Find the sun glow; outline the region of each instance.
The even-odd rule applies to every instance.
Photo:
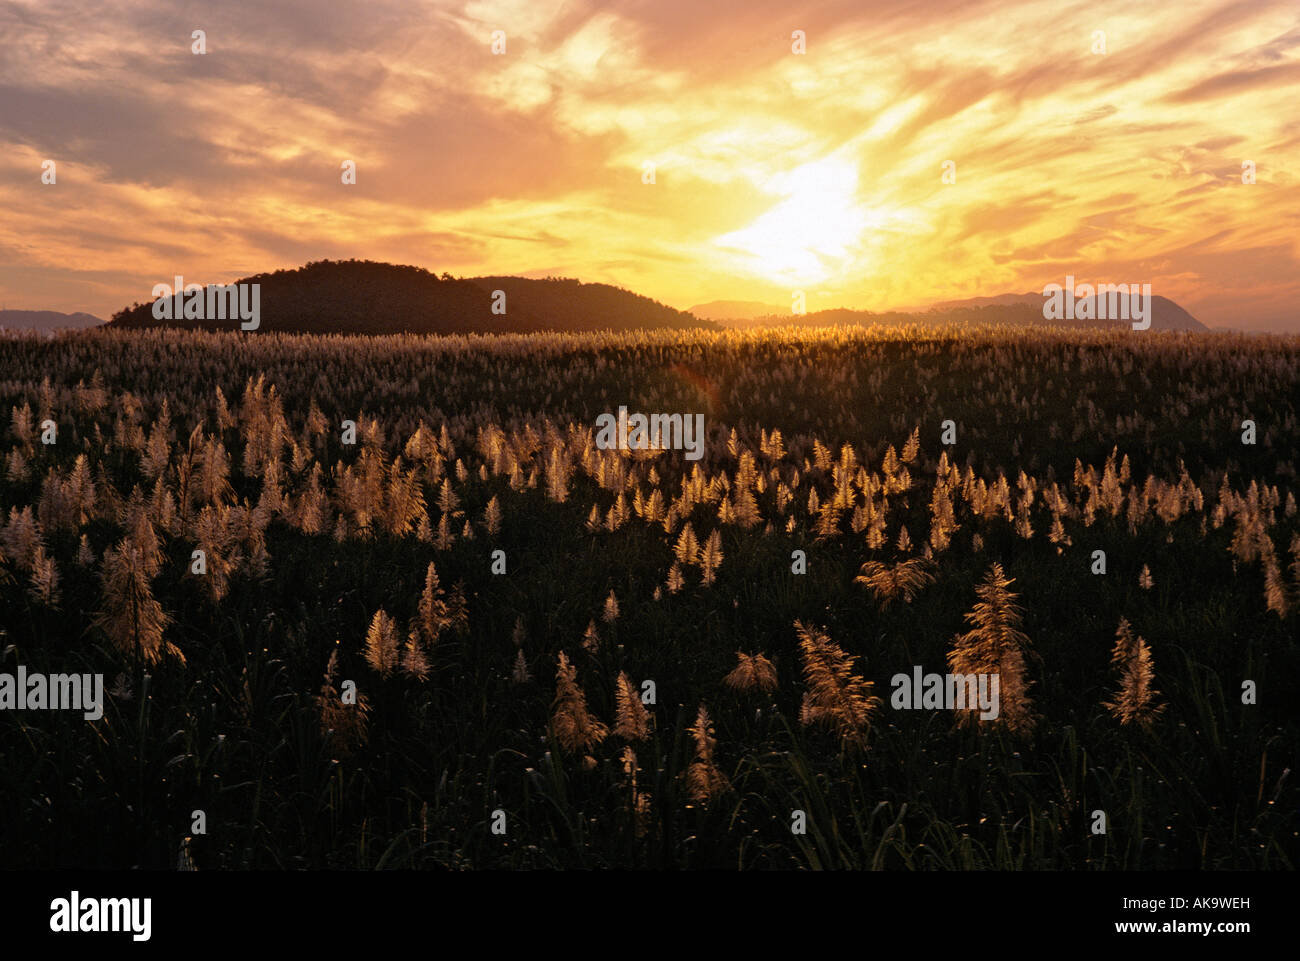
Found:
[[[832,156],[772,177],[766,187],[785,198],[746,227],[716,238],[714,244],[736,255],[739,268],[779,283],[812,283],[825,280],[855,257],[870,220],[857,202],[858,170],[854,163]]]

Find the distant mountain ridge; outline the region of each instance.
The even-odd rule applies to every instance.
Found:
[[[700,318],[715,321],[743,320],[766,316],[781,315],[783,308],[779,306],[756,301],[742,301],[718,300],[690,307],[688,312]]]
[[[46,331],[62,329],[83,329],[104,324],[103,320],[90,314],[82,312],[68,313],[45,310],[29,310],[5,309],[0,311],[0,329],[17,330],[37,330]]]
[[[1054,326],[1086,328],[1131,327],[1130,320],[1092,319],[1046,320],[1043,315],[1044,296],[1040,293],[1002,295],[939,303],[922,310],[903,310],[876,312],[837,308],[797,315],[778,309],[764,315],[738,316],[732,312],[733,306],[750,302],[714,302],[696,307],[691,311],[717,309],[711,316],[727,327],[768,326],[801,326],[873,325],[898,326],[909,324],[936,326],[973,324],[1023,327]],[[1207,332],[1208,328],[1175,302],[1161,296],[1151,296],[1150,330]],[[1093,314],[1097,314],[1097,298],[1089,298]]]
[[[438,276],[422,268],[369,261],[314,261],[302,267],[245,277],[236,284],[260,284],[259,332],[394,334],[398,333],[441,334],[504,333],[650,328],[717,328],[712,324],[628,290],[601,283],[583,283],[573,278],[531,279],[516,277],[453,278],[448,274]],[[236,330],[240,320],[155,319],[151,303],[133,305],[115,314],[109,325],[116,328],[171,327]],[[504,313],[493,311],[494,303],[504,303]],[[493,292],[503,291],[504,301]]]
[[[1151,300],[1151,329],[1209,331],[1207,327],[1174,301],[1159,295],[1152,295]],[[990,297],[980,297],[934,304],[931,309],[957,309],[965,307],[981,308],[991,306],[999,307],[1030,306],[1041,313],[1045,298],[1041,292],[1030,292],[1022,294],[1007,294]],[[1094,315],[1097,297],[1085,298],[1092,303]],[[1087,324],[1086,320],[1075,323]]]
[[[1044,297],[1041,293],[1009,294],[938,303],[924,310],[864,311],[839,308],[794,315],[781,306],[755,301],[712,301],[681,311],[620,287],[565,278],[532,279],[514,276],[455,278],[416,267],[361,260],[311,262],[302,267],[253,275],[235,283],[260,285],[259,332],[388,334],[405,333],[432,334],[513,333],[648,329],[741,328],[753,326],[939,326],[976,324],[1005,326],[1130,327],[1128,320],[1046,320],[1043,316]],[[240,320],[155,319],[151,303],[137,303],[116,313],[108,325],[117,328],[170,327],[236,330]],[[1207,331],[1206,327],[1170,299],[1154,295],[1150,330]],[[54,315],[50,312],[12,312],[88,318],[94,325],[100,322],[89,315]],[[492,306],[504,303],[504,314]]]

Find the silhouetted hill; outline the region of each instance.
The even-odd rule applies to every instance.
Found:
[[[700,318],[717,321],[724,321],[747,319],[766,316],[780,315],[783,310],[781,306],[754,301],[738,301],[718,300],[690,307],[688,312]]]
[[[1152,295],[1152,330],[1182,330],[1207,331],[1208,328],[1175,302],[1163,296]],[[981,308],[987,306],[1030,306],[1041,313],[1044,297],[1041,292],[1031,292],[1023,294],[1007,294],[994,297],[981,297],[935,304],[932,309],[946,310],[968,307]],[[1095,302],[1095,297],[1086,299]],[[1087,325],[1086,321],[1077,323]]]
[[[101,319],[87,313],[79,312],[71,314],[44,310],[18,310],[0,310],[0,329],[19,330],[37,330],[82,329],[99,325],[103,323]]]
[[[1083,328],[1131,327],[1131,321],[1095,320],[1046,320],[1043,316],[1044,299],[1041,294],[1026,295],[1005,295],[937,306],[925,311],[904,311],[876,312],[836,309],[813,312],[802,315],[776,314],[743,321],[723,321],[723,326],[739,328],[751,326],[794,326],[805,327],[851,325],[864,326],[900,326],[917,323],[924,326],[969,325],[985,325],[1023,327],[1053,326]],[[1206,327],[1175,303],[1163,297],[1152,296],[1150,330],[1208,331]]]
[[[573,279],[529,279],[514,277],[453,278],[448,274],[438,276],[422,268],[367,261],[316,261],[299,268],[255,275],[235,283],[260,285],[260,332],[353,333],[373,334],[412,333],[456,334],[615,329],[713,327],[717,326],[626,290],[600,283],[585,284]],[[115,314],[110,324],[126,328],[169,326],[210,329],[239,329],[240,320],[154,319],[151,303],[134,305]],[[493,290],[505,291],[505,314],[493,314]]]
[[[535,280],[517,277],[481,277],[470,280],[484,292],[485,302],[490,303],[492,290],[504,290],[512,313],[516,304],[522,304],[528,315],[548,321],[542,329],[563,330],[595,330],[610,327],[617,329],[646,328],[716,328],[717,325],[628,290],[600,283],[583,283],[571,278]]]
[[[354,260],[312,262],[300,268],[250,276],[236,283],[260,285],[260,331],[383,334],[407,332],[445,334],[599,330],[608,329],[775,326],[991,324],[1009,326],[1130,327],[1129,321],[1091,320],[1046,321],[1043,317],[1044,298],[1040,293],[1012,294],[943,303],[922,311],[871,312],[837,308],[795,316],[772,305],[749,301],[714,301],[683,312],[622,288],[568,278],[531,279],[505,276],[466,278],[441,277],[418,267]],[[239,319],[154,319],[151,302],[120,310],[111,321],[112,326],[238,329]],[[1153,296],[1151,329],[1205,331],[1206,327],[1171,300]],[[50,312],[11,311],[7,314],[89,318],[90,325],[98,322],[87,315],[57,315]],[[505,293],[505,314],[493,314],[494,290]],[[751,309],[769,311],[761,317],[749,313]]]

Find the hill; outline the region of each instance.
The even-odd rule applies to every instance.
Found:
[[[259,285],[259,332],[394,334],[406,332],[444,334],[585,331],[611,329],[716,327],[689,314],[618,287],[566,278],[536,280],[514,277],[453,278],[448,274],[436,275],[422,268],[367,261],[316,261],[299,268],[249,276],[235,283]],[[133,305],[115,314],[110,325],[120,328],[179,327],[238,330],[239,320],[155,319],[151,303]],[[503,290],[505,313],[493,313],[494,293]]]
[[[38,330],[47,331],[63,329],[82,329],[99,325],[104,322],[99,318],[84,312],[68,313],[44,310],[18,310],[0,310],[0,329],[19,330]]]
[[[1207,327],[1174,301],[1155,294],[1152,299],[1152,318],[1151,329],[1207,331]],[[979,308],[990,306],[1007,307],[1028,306],[1041,313],[1044,297],[1040,291],[1021,294],[1006,294],[993,297],[982,297],[944,302],[934,305],[931,309],[947,310],[970,307]],[[1086,327],[1089,322],[1079,322]],[[1095,297],[1086,299],[1095,302]]]
[[[718,300],[690,307],[688,312],[700,318],[716,321],[740,320],[768,316],[779,315],[784,312],[782,306],[753,301],[738,301]]]
[[[953,324],[1021,327],[1052,326],[1072,328],[1101,328],[1120,327],[1131,329],[1130,321],[1096,320],[1068,320],[1050,321],[1043,318],[1044,298],[1040,293],[981,298],[938,305],[923,311],[905,311],[875,312],[844,309],[830,309],[800,315],[772,314],[745,320],[731,319],[722,322],[727,327],[765,326],[898,326],[913,324],[936,327]],[[1160,296],[1152,296],[1150,330],[1205,332],[1207,328],[1176,303]]]

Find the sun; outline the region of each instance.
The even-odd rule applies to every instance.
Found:
[[[780,283],[814,283],[826,280],[854,258],[870,220],[857,201],[858,173],[856,164],[834,157],[812,162],[773,177],[765,187],[784,198],[748,226],[716,238],[713,243],[735,256],[743,270]]]

